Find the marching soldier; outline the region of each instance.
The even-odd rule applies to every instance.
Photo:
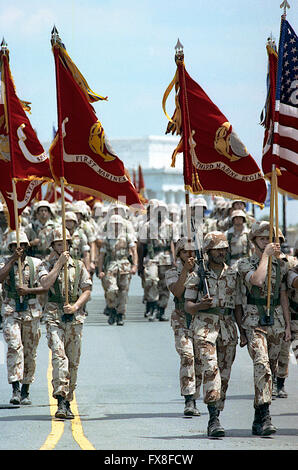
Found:
[[[195,264],[193,244],[189,242],[187,238],[183,237],[177,241],[176,248],[176,267],[169,269],[166,273],[166,279],[167,287],[174,296],[175,308],[171,316],[171,324],[174,334],[176,350],[180,357],[180,386],[181,396],[184,396],[185,401],[184,416],[199,416],[200,412],[196,407],[196,400],[199,396],[201,381],[201,374],[199,360],[199,352],[197,349],[197,345],[194,340],[193,323],[194,316],[185,312],[184,304],[185,302],[184,297],[185,287],[184,285],[187,280],[189,273],[193,271]]]
[[[195,271],[190,274],[185,286],[185,311],[193,316],[193,336],[199,356],[203,385],[204,401],[207,405],[209,413],[209,419],[207,433],[209,437],[217,437],[224,436],[225,432],[219,421],[219,414],[224,408],[225,399],[232,367],[235,357],[238,337],[236,327],[232,315],[236,307],[241,309],[240,302],[236,298],[237,272],[225,264],[225,260],[228,250],[228,243],[224,234],[219,231],[213,231],[205,235],[202,248],[209,258],[205,275],[209,289],[205,295],[203,278]]]
[[[178,238],[175,231],[173,223],[167,217],[167,208],[166,204],[159,201],[157,205],[150,210],[149,219],[141,228],[139,235],[139,266],[138,271],[142,277],[142,281],[144,290],[144,299],[146,303],[146,309],[145,316],[148,316],[148,321],[154,321],[156,318],[162,321],[168,320],[165,315],[165,311],[168,303],[170,293],[166,286],[165,275],[166,271],[170,268],[175,258],[175,251],[174,244]]]
[[[82,330],[85,317],[84,306],[90,297],[92,283],[89,274],[81,260],[75,260],[71,258],[68,251],[64,252],[63,233],[60,227],[52,231],[52,236],[49,242],[52,252],[40,265],[38,269],[38,275],[41,285],[48,290],[48,298],[44,308],[44,320],[46,324],[48,345],[52,352],[52,363],[53,371],[52,375],[53,395],[58,401],[58,408],[55,417],[71,419],[74,417],[70,407],[76,385],[81,351]],[[69,303],[65,304],[66,297],[65,290],[65,264],[67,268]],[[66,239],[69,247],[72,238],[66,229]]]
[[[287,283],[289,290],[289,306],[291,322],[291,341],[292,349],[296,358],[298,364],[298,264],[289,270],[287,278]]]
[[[76,201],[73,205],[73,210],[77,217],[78,221],[78,227],[82,229],[87,237],[88,243],[90,247],[90,260],[88,272],[89,272],[92,279],[96,266],[95,267],[97,255],[96,238],[96,234],[94,225],[88,220],[88,205],[83,201]]]
[[[269,243],[270,226],[267,221],[253,223],[249,236],[255,248],[254,254],[249,258],[239,259],[238,268],[242,283],[244,316],[242,320],[242,326],[245,336],[242,346],[247,342],[248,351],[253,361],[255,393],[254,402],[255,414],[252,429],[253,435],[270,435],[276,432],[276,428],[272,425],[269,410],[272,397],[272,377],[275,373],[283,337],[287,342],[290,338],[290,326],[285,277],[287,269],[285,264],[280,258],[280,243]],[[270,311],[268,316],[266,309],[268,288],[268,258],[272,256],[271,295]]]
[[[13,392],[10,403],[15,404],[30,405],[29,386],[33,383],[36,366],[36,353],[41,334],[40,327],[40,318],[42,314],[42,308],[39,301],[39,295],[47,291],[37,284],[37,267],[41,263],[39,259],[27,256],[26,252],[29,246],[29,242],[25,233],[20,231],[19,238],[21,247],[17,248],[16,231],[11,231],[8,238],[8,248],[11,254],[9,257],[2,257],[0,264],[0,281],[3,286],[3,336],[8,346],[7,355],[8,382],[12,385]],[[21,259],[21,267],[23,279],[19,278],[18,260]],[[22,385],[20,390],[20,382]]]
[[[249,231],[246,225],[246,214],[241,210],[234,210],[231,215],[232,227],[227,230],[225,234],[229,244],[229,250],[227,259],[227,263],[231,266],[235,265],[240,258],[245,257],[251,256],[252,252],[251,244],[248,238]]]
[[[55,215],[49,202],[44,200],[38,202],[35,208],[34,212],[33,221],[24,228],[30,242],[30,254],[41,259],[45,257],[50,251],[48,247],[48,240],[52,231],[57,225],[55,221]]]
[[[128,292],[132,274],[133,276],[137,271],[137,249],[135,241],[135,236],[128,231],[123,218],[119,215],[112,215],[107,225],[107,236],[102,241],[98,262],[98,275],[102,282],[107,306],[105,310],[108,315],[108,322],[111,326],[116,321],[117,325],[123,326],[126,311]]]
[[[71,236],[70,256],[74,259],[79,259],[83,261],[87,270],[90,271],[90,247],[88,243],[87,237],[82,229],[78,227],[78,220],[76,214],[73,212],[67,211],[65,214],[65,220],[66,226]]]

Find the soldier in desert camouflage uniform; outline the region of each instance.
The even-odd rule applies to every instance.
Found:
[[[246,225],[246,214],[241,210],[234,210],[231,215],[232,227],[227,230],[225,234],[229,244],[229,249],[227,259],[227,263],[231,266],[237,263],[240,258],[247,257],[251,256],[252,252],[252,248],[250,240],[248,238],[249,231]]]
[[[247,342],[248,351],[253,361],[254,371],[255,396],[254,401],[255,414],[252,429],[252,433],[256,435],[269,435],[276,432],[276,428],[272,425],[269,411],[272,395],[272,376],[275,372],[283,338],[287,341],[290,339],[290,325],[285,278],[287,269],[285,263],[280,258],[280,243],[269,243],[270,226],[267,221],[253,223],[249,236],[255,247],[255,253],[249,258],[244,258],[239,261],[238,268],[242,283],[243,302],[244,316],[242,320],[242,326],[246,336],[241,342],[242,347]],[[270,315],[267,315],[268,269],[268,262],[270,255],[272,259],[271,294]]]
[[[41,259],[45,257],[50,251],[48,247],[48,242],[50,235],[52,231],[57,225],[55,221],[55,215],[49,202],[43,200],[38,202],[34,209],[34,213],[32,222],[26,225],[24,229],[27,235],[30,242],[30,254]]]
[[[166,286],[165,275],[166,271],[170,268],[175,257],[174,243],[178,240],[178,234],[175,230],[174,224],[167,218],[167,205],[160,200],[150,213],[149,220],[141,227],[139,235],[139,273],[141,273],[143,278],[144,297],[146,304],[146,315],[149,321],[154,321],[157,317],[160,321],[169,320],[165,315],[165,311],[168,303],[170,293]]]
[[[185,289],[184,285],[187,280],[189,274],[194,268],[195,264],[193,243],[188,242],[188,238],[184,237],[177,241],[176,248],[176,267],[169,269],[166,273],[166,282],[170,292],[174,295],[175,309],[172,313],[171,318],[171,324],[174,334],[176,350],[180,357],[180,385],[181,395],[184,396],[185,402],[184,415],[189,416],[199,416],[200,414],[196,406],[196,400],[199,396],[199,391],[201,383],[201,374],[199,360],[199,353],[196,349],[196,344],[193,337],[193,316],[185,312],[184,305],[184,293]]]
[[[125,222],[120,215],[112,215],[107,225],[107,236],[102,241],[98,264],[98,274],[104,288],[107,307],[108,319],[108,323],[112,325],[116,321],[118,325],[122,326],[124,324],[129,286],[131,280],[131,276],[137,272],[137,250],[134,235],[127,231]]]
[[[59,418],[74,418],[70,406],[76,385],[81,351],[82,330],[85,318],[84,305],[89,300],[92,284],[89,274],[82,261],[72,259],[68,251],[64,252],[63,233],[61,228],[56,228],[52,233],[52,237],[49,241],[53,251],[40,265],[38,269],[38,275],[41,285],[48,290],[48,298],[44,308],[44,320],[46,324],[48,345],[52,352],[52,364],[53,370],[52,375],[53,395],[58,401],[58,407],[55,416]],[[67,264],[69,304],[65,304],[65,275],[64,268]],[[71,241],[71,236],[66,229],[66,238],[68,245]]]
[[[288,272],[287,281],[289,292],[289,306],[291,322],[291,341],[292,349],[296,358],[298,364],[298,263],[295,267],[291,268]]]
[[[17,244],[16,232],[9,232],[8,242],[8,246],[11,256],[1,258],[0,265],[0,282],[3,283],[3,303],[2,310],[4,318],[3,331],[4,338],[8,346],[7,355],[8,382],[12,384],[13,394],[10,402],[14,404],[19,404],[28,405],[32,403],[29,397],[29,386],[34,380],[34,375],[36,367],[36,353],[41,334],[40,327],[40,318],[42,314],[42,308],[39,302],[38,294],[47,292],[37,284],[36,273],[37,268],[41,261],[39,259],[30,257],[25,254],[29,246],[29,242],[25,233],[20,232],[19,236],[20,246],[18,249]],[[18,259],[21,259],[21,267],[23,279],[19,279]],[[20,391],[20,382],[23,384]]]
[[[67,211],[65,214],[65,219],[66,227],[71,235],[71,239],[70,256],[74,259],[79,259],[83,261],[87,270],[90,271],[89,266],[90,268],[90,247],[88,243],[87,237],[82,229],[78,227],[78,220],[76,214],[73,212]]]
[[[224,431],[219,421],[219,413],[223,410],[232,366],[235,358],[237,341],[237,330],[232,315],[236,305],[236,295],[237,273],[224,262],[228,249],[228,243],[224,234],[219,231],[213,231],[204,236],[203,249],[208,256],[208,260],[206,276],[209,292],[204,295],[201,285],[201,279],[196,271],[191,273],[185,285],[185,310],[193,316],[193,329],[194,341],[199,352],[202,375],[204,401],[207,405],[209,413],[209,419],[207,432],[209,437],[217,437],[224,436]]]

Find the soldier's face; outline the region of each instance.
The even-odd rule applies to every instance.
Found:
[[[59,255],[64,252],[64,244],[63,240],[59,241],[55,241],[53,244],[53,248],[55,252],[56,251]],[[66,245],[66,249],[69,250],[69,244],[67,240]]]
[[[179,253],[179,255],[182,261],[185,262],[190,258],[193,257],[195,257],[195,255],[194,251],[190,250],[181,249]]]
[[[65,225],[66,223],[66,227],[67,229],[72,231],[74,229],[75,225],[75,221],[71,220],[66,220]]]
[[[269,242],[269,237],[265,236],[264,237],[260,236],[257,236],[255,239],[255,243],[258,249],[259,249],[262,253]]]
[[[216,264],[220,264],[224,263],[227,255],[228,249],[229,248],[221,248],[219,249],[212,249],[208,251],[208,256],[210,261]]]
[[[233,218],[233,225],[243,225],[244,222],[243,217],[239,216],[237,216]]]
[[[245,208],[245,204],[241,202],[235,202],[233,205],[233,210],[244,210]]]
[[[50,216],[50,212],[48,208],[46,207],[40,207],[38,210],[38,218],[41,220],[47,220]]]
[[[16,251],[17,245],[16,243],[11,243],[9,246],[9,250],[12,254]],[[28,246],[27,243],[22,243],[24,242],[20,243],[20,249],[21,247],[24,251],[24,254]]]

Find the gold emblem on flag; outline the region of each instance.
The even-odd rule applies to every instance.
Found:
[[[243,157],[249,156],[247,149],[238,136],[234,130],[229,122],[225,122],[217,130],[215,135],[214,146],[217,152],[226,157],[231,161],[236,161]]]
[[[96,121],[92,126],[90,130],[89,139],[89,145],[92,151],[97,154],[101,156],[104,160],[106,162],[114,160],[116,157],[108,152],[106,143],[104,130],[100,122],[101,121]]]

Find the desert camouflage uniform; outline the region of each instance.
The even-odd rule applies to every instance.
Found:
[[[39,301],[39,296],[30,295],[28,301],[24,311],[17,311],[15,298],[16,294],[13,284],[14,282],[16,287],[20,284],[19,279],[18,263],[16,261],[10,274],[3,283],[3,303],[2,307],[3,323],[3,335],[8,347],[7,354],[8,383],[19,382],[26,384],[31,384],[34,380],[34,375],[36,367],[36,353],[41,334],[40,325],[40,320],[42,313],[42,308]],[[41,260],[26,256],[22,265],[23,281],[23,286],[38,287],[36,273]],[[1,270],[9,259],[6,257],[2,257],[0,263]]]
[[[129,287],[131,279],[131,263],[129,259],[130,253],[129,249],[135,246],[135,235],[127,231],[124,225],[119,234],[117,239],[113,238],[106,238],[102,240],[101,252],[104,256],[104,265],[103,270],[106,274],[102,279],[102,283],[105,295],[106,302],[108,309],[115,309],[118,314],[125,316],[126,310]],[[113,216],[117,218],[121,216]]]
[[[88,243],[87,237],[84,232],[81,228],[76,228],[71,236],[72,240],[71,241],[71,246],[69,251],[72,258],[74,259],[78,259],[83,260],[85,251],[90,251],[90,247]]]
[[[276,371],[277,363],[285,330],[285,323],[282,308],[280,304],[280,291],[286,289],[285,276],[287,271],[285,262],[281,261],[277,261],[275,257],[272,257],[271,291],[276,298],[273,315],[274,321],[274,325],[270,326],[261,326],[259,322],[260,316],[258,308],[260,306],[255,303],[256,295],[264,302],[267,300],[268,284],[268,277],[261,288],[256,288],[250,283],[250,279],[253,273],[257,270],[260,259],[255,253],[249,258],[243,258],[238,263],[238,269],[241,279],[242,303],[244,311],[244,315],[242,319],[242,325],[245,331],[248,342],[248,350],[254,365],[255,406],[271,403],[272,387],[272,376]],[[279,284],[276,283],[278,276],[280,279]],[[260,291],[256,294],[256,289]],[[277,274],[280,269],[280,275]],[[275,286],[277,286],[275,295]]]
[[[194,400],[198,398],[200,394],[200,387],[202,378],[199,351],[194,340],[193,323],[193,316],[185,312],[184,307],[184,294],[182,299],[177,299],[175,296],[175,308],[171,315],[171,326],[174,332],[175,346],[176,350],[180,357],[180,390],[182,396],[193,395]],[[166,283],[168,287],[177,282],[181,273],[183,266],[179,258],[177,261],[177,267],[173,267],[166,272]]]
[[[159,228],[150,224],[150,220],[144,224],[139,235],[142,244],[147,246],[147,253],[143,261],[144,271],[142,282],[144,293],[144,302],[157,304],[158,309],[164,312],[167,306],[170,294],[166,284],[165,275],[166,271],[171,267],[172,263],[171,242],[176,242],[179,235],[175,233],[175,229],[173,223],[169,219],[165,219],[160,225]]]
[[[251,244],[248,238],[249,231],[245,224],[241,233],[235,231],[234,227],[231,227],[225,234],[229,244],[229,250],[227,262],[231,267],[236,264],[240,258],[247,257],[251,256],[252,254]]]
[[[31,247],[30,252],[33,256],[42,259],[50,253],[49,247],[49,239],[52,232],[55,227],[57,227],[57,223],[52,219],[48,219],[44,225],[37,219],[25,227],[24,230],[28,237],[29,241],[31,241],[37,238],[40,240],[38,246]]]
[[[64,268],[62,268],[57,278],[57,282],[49,289],[48,296],[48,300],[44,308],[44,320],[46,324],[47,336],[48,345],[52,352],[52,357],[53,377],[52,381],[53,389],[53,397],[62,396],[68,401],[72,401],[77,379],[77,375],[81,352],[81,345],[83,324],[85,319],[85,313],[82,307],[72,315],[67,315],[64,317],[63,307],[65,296]],[[92,288],[92,282],[88,273],[82,261],[78,260],[75,261],[70,257],[68,261],[68,267],[69,303],[73,304],[81,294],[81,290],[88,287]],[[45,259],[38,267],[38,275],[39,281],[44,275],[48,275],[59,258],[56,253]],[[78,293],[74,292],[76,283]],[[55,292],[55,284],[58,292]],[[65,317],[69,321],[64,321]]]
[[[202,378],[204,401],[207,404],[216,402],[217,409],[221,411],[224,407],[225,398],[232,367],[235,357],[238,338],[237,332],[232,313],[235,308],[236,296],[237,272],[225,264],[219,278],[213,270],[209,269],[206,273],[209,289],[210,297],[213,297],[212,307],[208,310],[199,311],[194,317],[193,322],[193,328],[194,342],[199,353],[203,379]],[[186,283],[185,300],[197,303],[203,297],[203,293],[199,292],[198,288],[200,281],[198,274],[194,272],[190,274]]]
[[[291,317],[291,343],[292,349],[296,358],[298,364],[298,289],[293,288],[292,285],[293,281],[297,278],[298,274],[298,265],[294,266],[296,267],[290,269],[288,273],[287,279],[287,283],[289,291],[289,308]]]

